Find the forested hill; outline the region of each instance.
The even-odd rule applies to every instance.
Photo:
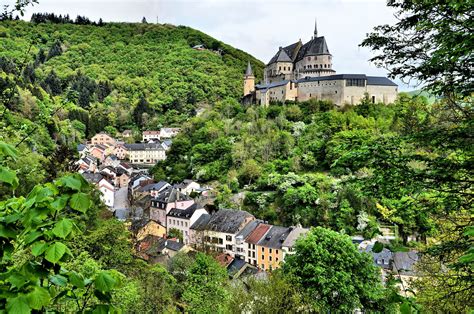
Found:
[[[85,112],[73,116],[86,125],[88,135],[95,133],[105,126],[112,126],[119,129],[138,127],[154,128],[161,124],[178,124],[194,114],[196,108],[230,97],[235,98],[241,95],[242,77],[246,64],[250,60],[258,79],[262,75],[263,63],[243,51],[234,48],[192,28],[181,26],[139,23],[110,23],[98,25],[86,25],[51,23],[33,23],[21,21],[2,21],[0,25],[0,57],[7,57],[1,59],[0,69],[7,73],[14,72],[11,62],[17,63],[17,71],[22,71],[25,85],[37,99],[44,98],[39,87],[52,96],[65,96],[68,89],[75,91],[73,103],[89,112],[94,118],[93,122],[86,121]],[[191,47],[202,44],[206,50],[196,50]],[[26,66],[21,69],[26,54]]]

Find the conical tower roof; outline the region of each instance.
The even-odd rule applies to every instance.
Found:
[[[245,76],[253,76],[253,72],[250,62],[248,62],[247,68],[245,74]]]

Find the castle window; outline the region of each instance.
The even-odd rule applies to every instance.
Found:
[[[311,59],[311,57],[307,57],[307,60],[310,61]]]
[[[323,68],[323,66],[324,65],[320,64],[320,68]]]
[[[281,70],[281,65],[279,68],[280,72]]]

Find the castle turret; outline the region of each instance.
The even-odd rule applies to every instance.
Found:
[[[245,96],[250,94],[254,92],[255,90],[255,78],[250,62],[248,62],[247,68],[244,77],[244,88],[243,95]]]

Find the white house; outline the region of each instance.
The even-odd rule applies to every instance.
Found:
[[[104,178],[98,182],[98,189],[100,190],[101,194],[101,199],[105,204],[106,205],[111,208],[114,206],[115,192],[115,188],[113,184],[108,180]]]
[[[191,226],[199,219],[201,215],[208,213],[204,208],[199,207],[196,203],[184,209],[174,208],[169,211],[167,215],[167,222],[166,227],[168,232],[172,229],[177,229],[181,231],[183,236],[183,240],[184,244],[190,244],[190,238],[189,231]]]

